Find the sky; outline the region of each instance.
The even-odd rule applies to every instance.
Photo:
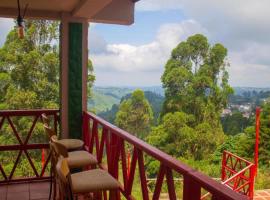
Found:
[[[96,77],[95,86],[152,86],[161,85],[160,78],[164,70],[165,63],[169,59],[171,51],[182,41],[194,34],[200,33],[206,35],[211,44],[222,43],[228,50],[228,59],[230,66],[228,69],[230,77],[229,81],[232,86],[265,87],[270,87],[270,11],[270,0],[203,0],[199,1],[193,0],[141,0],[136,4],[135,13],[135,23],[129,26],[90,23],[89,42],[89,56],[93,63]],[[0,19],[0,45],[2,45],[8,31],[13,25],[12,20]]]

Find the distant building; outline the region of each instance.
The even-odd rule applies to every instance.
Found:
[[[224,109],[221,115],[222,117],[229,116],[227,115],[231,116],[232,115],[232,111],[229,109]]]

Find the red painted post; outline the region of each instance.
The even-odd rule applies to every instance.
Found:
[[[250,178],[249,176],[250,180],[248,181],[250,181],[249,188],[249,195],[250,199],[253,199],[254,193],[254,187],[255,177],[256,167],[255,165],[251,167],[250,170]]]
[[[160,167],[156,183],[154,192],[152,200],[153,198],[153,200],[157,200],[159,199],[162,187],[164,178],[166,172],[166,168],[165,166],[161,164]]]
[[[200,200],[201,196],[201,189],[200,184],[192,179],[192,177],[188,174],[186,175],[184,175],[184,181],[183,196],[183,200]]]
[[[256,122],[255,126],[256,129],[255,144],[254,160],[255,168],[254,174],[256,177],[258,169],[258,164],[259,148],[259,141],[260,125],[260,114],[261,110],[258,106],[256,109]]]
[[[130,174],[130,162],[131,164],[130,159],[131,161],[130,153],[130,149],[128,149],[128,153],[127,160],[128,158],[127,167],[127,175],[129,178]]]
[[[46,150],[42,149],[42,154],[41,158],[42,170],[44,168],[45,164],[45,151]]]
[[[222,158],[222,174],[221,181],[225,181],[226,177],[226,168],[225,170],[226,162],[227,159],[226,158],[226,153],[224,150]]]

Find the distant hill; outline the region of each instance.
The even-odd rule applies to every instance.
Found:
[[[131,88],[127,88],[109,87],[94,87],[93,90],[93,98],[89,100],[88,104],[88,108],[91,110],[93,110],[97,113],[111,109],[112,105],[117,104],[119,104],[123,96],[124,96],[132,92],[133,91]]]
[[[162,87],[162,86],[139,87],[103,87],[95,86],[93,89],[93,97],[88,103],[88,109],[93,110],[97,113],[103,112],[111,109],[114,104],[119,104],[122,98],[123,97],[128,94],[132,93],[135,89],[141,89],[144,91],[148,91],[152,92],[161,96],[164,96],[164,91]],[[234,87],[235,94],[230,98],[230,101],[235,102],[241,102],[248,101],[247,95],[252,94],[250,95],[255,94],[255,95],[261,92],[265,92],[270,91],[270,88],[265,88],[245,87]]]
[[[240,95],[241,97],[244,93],[249,92],[254,92],[252,91],[259,93],[259,92],[263,92],[270,91],[270,88],[264,88],[248,87],[234,87],[235,95]]]
[[[152,108],[154,117],[154,122],[156,123],[157,121],[162,108],[163,100],[164,102],[164,97],[160,95],[150,91],[144,91],[145,97],[149,102]],[[115,104],[109,109],[105,111],[98,113],[99,116],[103,118],[112,123],[114,123],[115,118],[118,111],[120,103],[125,100],[131,97],[131,92],[123,97],[119,103],[119,104]]]
[[[94,110],[97,114],[98,113],[111,109],[114,104],[119,104],[122,98],[123,97],[128,94],[131,94],[133,90],[140,89],[144,91],[150,91],[161,96],[164,96],[163,89],[161,86],[145,87],[101,87],[95,86],[93,89],[93,98],[88,101],[88,107],[90,110]]]

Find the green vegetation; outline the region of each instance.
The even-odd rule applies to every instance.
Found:
[[[89,107],[109,121],[130,132],[193,167],[213,177],[219,177],[221,156],[223,151],[228,150],[253,162],[255,134],[254,124],[255,120],[253,115],[248,119],[238,112],[233,112],[231,116],[220,118],[222,110],[227,107],[229,101],[235,103],[254,102],[254,105],[262,105],[263,110],[261,118],[261,133],[259,155],[260,168],[256,188],[263,188],[270,187],[270,174],[269,170],[270,164],[270,104],[268,100],[270,93],[266,91],[252,92],[243,91],[240,97],[232,94],[233,90],[228,83],[228,74],[227,49],[220,44],[210,45],[206,37],[197,34],[180,43],[172,52],[161,78],[163,85],[165,97],[159,95],[163,93],[159,89],[151,88],[160,94],[156,94],[150,91],[134,90],[134,88],[95,88],[91,90],[95,78],[92,64],[89,60],[88,69],[88,96],[94,98],[89,103]],[[59,35],[58,28],[58,23],[47,21],[26,21],[26,38],[18,39],[15,28],[8,34],[5,44],[0,49],[0,109],[59,108],[59,48],[57,44]],[[24,139],[32,124],[32,119],[25,117],[11,119]],[[5,145],[17,143],[9,125],[5,122],[1,130],[0,143]],[[0,154],[0,161],[7,172],[11,171],[18,152],[6,152]],[[38,122],[30,142],[43,142],[48,140],[44,134],[42,124]],[[24,156],[20,161],[16,176],[32,176],[27,161]],[[146,157],[146,166],[148,177],[155,177],[159,166],[158,162]],[[35,164],[40,171],[40,152],[30,152]],[[136,185],[134,192],[140,193]]]
[[[108,87],[104,88],[100,87],[94,87],[93,90],[93,94],[92,98],[88,100],[88,107],[91,111],[92,110],[97,113],[108,111],[114,104],[119,104],[123,96],[124,96],[132,92],[134,90],[130,88],[122,88]]]
[[[241,112],[237,111],[235,112],[233,112],[233,114],[231,116],[229,115],[226,116],[221,119],[221,121],[223,128],[224,132],[228,135],[235,135],[243,132],[245,128],[251,124],[250,119],[243,117],[243,115]]]
[[[12,29],[9,33],[4,44],[0,49],[0,110],[8,109],[17,110],[23,109],[54,108],[59,108],[59,47],[58,43],[59,39],[58,22],[46,21],[34,21],[28,20],[25,22],[26,32],[24,39],[19,39],[16,28]],[[32,125],[33,117],[13,117],[11,119],[22,140],[24,141]],[[6,119],[0,131],[0,145],[6,145],[19,144]],[[0,157],[0,162],[9,176],[15,162],[17,156],[19,152],[15,151],[11,152],[1,152]],[[33,173],[25,155],[23,153],[16,170],[14,176],[33,176]],[[39,121],[36,125],[31,137],[29,143],[46,143],[48,140],[44,132],[42,124]],[[28,150],[30,156],[39,172],[41,169],[41,150]],[[91,87],[95,78],[93,74],[93,66],[89,60],[88,71],[88,79],[89,97],[91,94]],[[4,178],[0,176],[0,179]]]
[[[156,124],[158,123],[159,117],[164,99],[164,97],[160,95],[150,91],[145,91],[144,94],[145,97],[148,101],[151,106],[153,112],[153,116],[154,118],[153,123]],[[108,110],[98,113],[98,115],[110,122],[113,123],[115,123],[116,112],[117,113],[119,109],[119,104],[113,104],[113,105],[110,110]],[[129,94],[128,94],[123,97],[122,98],[120,102],[121,103],[125,100],[129,99],[131,97],[131,93]]]
[[[224,141],[224,136],[220,121],[220,117],[222,110],[228,104],[228,96],[233,92],[232,88],[228,85],[227,63],[225,62],[227,51],[221,44],[216,44],[211,47],[205,37],[199,34],[189,37],[186,42],[181,42],[172,52],[171,56],[166,65],[162,78],[163,86],[165,90],[165,100],[163,106],[163,110],[161,114],[161,121],[160,125],[154,128],[148,139],[149,142],[176,157],[191,158],[195,160],[200,160],[208,158],[211,153]]]
[[[141,90],[136,90],[132,93],[131,97],[126,100],[125,100],[120,104],[119,111],[117,112],[115,121],[117,126],[131,133],[140,138],[145,138],[148,133],[149,133],[153,118],[153,113],[150,105],[146,98],[145,99],[144,92]]]

